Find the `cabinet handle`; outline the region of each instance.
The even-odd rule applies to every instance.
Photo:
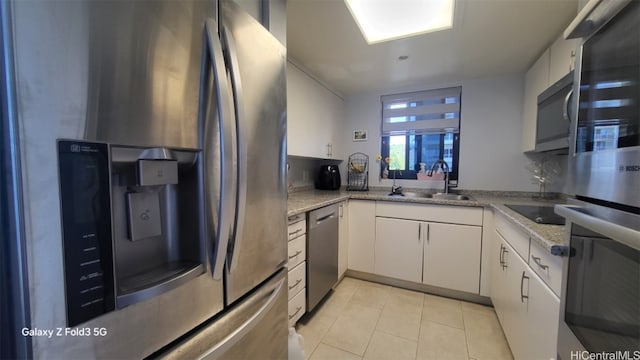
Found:
[[[528,299],[528,295],[524,295],[523,290],[523,285],[525,277],[528,281],[529,279],[528,275],[527,277],[524,270],[522,273],[520,291],[521,289],[521,302],[524,303],[524,300],[527,299]]]
[[[423,224],[419,223],[418,236],[418,242],[420,242],[421,236],[421,225]]]
[[[429,242],[430,238],[430,224],[427,224],[427,242]]]
[[[342,218],[343,218],[343,204],[340,204],[339,207],[339,217]]]
[[[509,253],[508,249],[504,245],[502,252],[502,268],[504,269],[508,267],[507,260],[505,259],[505,255]]]
[[[298,306],[296,309],[296,310],[293,314],[289,315],[289,320],[293,319],[300,311],[302,308],[302,306]]]
[[[541,263],[541,258],[532,255],[532,258],[537,265],[544,270],[546,270],[550,267],[547,265],[545,265]]]
[[[290,235],[293,235],[298,233],[302,231],[302,229],[298,228],[300,229],[295,230],[295,231],[287,233]]]
[[[296,283],[288,287],[289,289],[290,290],[291,290],[297,286],[297,285],[301,283],[302,279],[299,279],[295,282]]]
[[[297,250],[299,251],[295,251],[297,252],[293,255],[288,256],[288,257],[290,260],[296,257],[302,253],[302,251],[301,250]]]

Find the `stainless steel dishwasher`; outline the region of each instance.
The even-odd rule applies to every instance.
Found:
[[[307,311],[313,310],[316,306],[338,281],[338,241],[339,231],[338,204],[328,206],[309,212],[308,223],[307,252]]]

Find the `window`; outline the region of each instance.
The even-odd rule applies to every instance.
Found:
[[[388,166],[388,177],[400,179],[417,179],[417,174],[420,169],[420,163],[425,163],[427,170],[437,159],[443,159],[449,164],[450,179],[458,180],[460,112],[461,87],[449,88],[385,96],[381,96],[382,110],[382,143],[381,154],[383,158],[391,157],[391,161]],[[379,176],[384,177],[386,163],[382,162]]]

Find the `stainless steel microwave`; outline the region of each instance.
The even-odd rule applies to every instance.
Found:
[[[536,138],[535,152],[541,152],[553,150],[564,149],[569,147],[569,131],[572,117],[571,115],[570,102],[573,91],[573,83],[574,73],[572,71],[552,85],[538,96]]]

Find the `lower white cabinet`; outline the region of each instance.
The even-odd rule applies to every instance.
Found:
[[[306,220],[305,213],[289,217],[289,222],[288,231],[289,235],[288,250],[288,298],[289,326],[294,326],[297,321],[306,311]]]
[[[348,256],[349,238],[348,240],[349,232],[349,220],[348,201],[345,201],[339,204],[339,228],[338,251],[338,278],[341,279],[344,275],[347,269],[348,265]]]
[[[432,223],[423,223],[421,232],[424,239],[424,261],[422,281],[424,284],[471,293],[479,293],[482,227],[452,224]]]
[[[421,232],[422,223],[417,221],[378,217],[376,219],[376,233],[375,250],[374,273],[380,275],[418,283],[422,282],[423,248],[423,243]]]
[[[374,273],[374,258],[375,230],[376,203],[375,201],[361,200],[349,200],[348,254],[348,269],[364,272]]]
[[[531,273],[528,284],[529,285],[528,298],[528,312],[527,320],[528,326],[527,343],[528,345],[526,358],[533,359],[555,359],[557,355],[557,343],[560,302],[559,298],[550,290],[536,274]]]
[[[378,216],[376,220],[376,234],[374,258],[374,273],[378,275],[460,291],[479,294],[482,234],[482,227],[456,224],[449,224],[383,217]]]
[[[560,305],[560,300],[514,249],[500,234],[496,232],[491,270],[491,296],[497,315],[515,359],[555,359],[557,350],[557,335]]]

